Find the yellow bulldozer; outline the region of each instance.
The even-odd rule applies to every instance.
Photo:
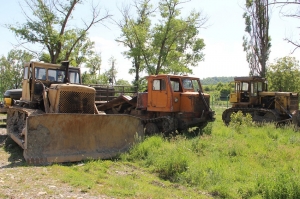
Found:
[[[14,103],[7,107],[7,134],[20,146],[24,149],[23,154],[26,161],[31,164],[43,164],[63,162],[71,162],[89,159],[104,159],[111,158],[129,149],[134,143],[137,137],[143,137],[144,133],[143,125],[140,119],[136,117],[124,114],[112,115],[107,115],[98,111],[95,102],[95,88],[81,84],[80,68],[69,67],[69,62],[62,62],[62,65],[37,62],[31,62],[24,65],[24,76],[22,84],[22,97],[18,100],[14,99]]]
[[[267,80],[264,78],[256,76],[251,76],[247,77],[234,77],[234,91],[230,94],[229,101],[232,105],[232,107],[225,110],[222,115],[222,119],[227,126],[231,120],[231,114],[240,111],[244,114],[250,114],[254,122],[273,122],[277,124],[282,124],[291,122],[298,123],[298,112],[299,106],[298,93],[290,92],[274,92],[268,91],[268,87]]]

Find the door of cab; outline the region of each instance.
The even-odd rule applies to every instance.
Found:
[[[151,79],[148,85],[148,110],[153,111],[167,111],[168,109],[169,104],[168,93],[167,80],[165,77],[159,77]]]

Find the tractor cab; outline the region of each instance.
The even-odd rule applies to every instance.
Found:
[[[235,91],[230,94],[229,102],[232,103],[233,107],[251,107],[255,106],[259,104],[259,92],[266,91],[267,91],[267,82],[265,78],[263,78],[255,76],[250,76],[252,77],[235,77],[234,80],[234,86],[235,84],[234,90]]]

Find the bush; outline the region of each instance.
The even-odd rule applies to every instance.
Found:
[[[202,134],[211,135],[212,133],[213,127],[213,123],[211,122],[209,123],[208,123],[206,127],[202,129]]]
[[[238,133],[242,133],[242,130],[244,130],[253,125],[252,118],[253,117],[249,114],[248,113],[245,115],[240,111],[239,111],[235,113],[232,113],[230,117],[231,117],[230,125],[228,125]]]

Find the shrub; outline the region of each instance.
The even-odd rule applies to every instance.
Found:
[[[202,133],[201,134],[211,135],[212,133],[213,128],[213,124],[211,123],[212,122],[208,123],[206,127],[202,129]]]
[[[248,127],[252,126],[253,122],[252,121],[252,116],[249,114],[248,113],[245,115],[240,111],[239,111],[235,113],[232,113],[230,117],[231,117],[231,121],[229,126],[233,129],[238,133],[242,133],[242,130],[244,130]]]

